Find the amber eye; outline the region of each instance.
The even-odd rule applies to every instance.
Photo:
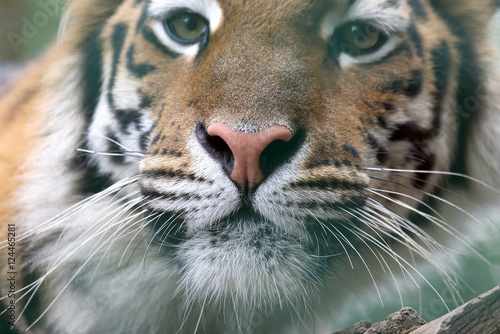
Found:
[[[170,37],[180,44],[194,44],[204,40],[208,33],[208,21],[201,16],[197,14],[186,12],[181,12],[170,17],[166,22],[166,30]]]
[[[369,23],[357,22],[352,22],[344,25],[335,32],[331,45],[337,49],[337,53],[346,53],[354,56],[358,56],[375,52],[388,40],[388,36]]]
[[[362,50],[366,50],[371,48],[376,45],[378,41],[380,36],[380,32],[376,28],[372,26],[367,24],[363,25],[357,24],[350,24],[345,27],[343,32],[345,41],[354,47]]]

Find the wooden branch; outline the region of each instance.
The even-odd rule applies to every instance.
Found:
[[[385,320],[379,323],[373,324],[366,321],[362,321],[347,329],[333,334],[477,334],[500,334],[500,285],[494,289],[488,292],[447,314],[427,324],[422,319],[412,308],[405,308],[391,315]]]
[[[453,311],[427,324],[410,333],[412,334],[469,334],[474,333],[489,334],[500,333],[500,286],[497,286],[496,288],[486,293]]]

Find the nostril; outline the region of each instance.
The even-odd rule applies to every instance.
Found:
[[[262,153],[259,160],[259,166],[261,170],[264,175],[270,175],[279,167],[295,155],[298,151],[302,145],[305,139],[305,132],[301,130],[294,134],[291,140],[287,141],[280,140],[276,140],[269,144]]]
[[[232,181],[239,187],[242,192],[249,194],[271,173],[288,159],[296,153],[302,142],[304,137],[302,132],[295,135],[285,126],[273,126],[257,132],[247,132],[234,130],[224,123],[212,123],[206,128],[198,123],[196,132],[200,143],[215,160],[219,162]]]
[[[234,167],[234,156],[230,148],[226,142],[222,138],[218,136],[213,136],[209,135],[207,129],[203,125],[199,123],[196,128],[197,137],[200,143],[213,158],[221,164],[223,168],[226,173],[230,174]]]

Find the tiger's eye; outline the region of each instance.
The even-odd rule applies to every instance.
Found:
[[[366,22],[354,21],[345,24],[337,29],[334,33],[328,44],[328,50],[331,56],[336,59],[341,54],[346,54],[355,57],[363,56],[375,53],[383,47],[389,40],[389,35],[375,27],[375,26]]]
[[[196,14],[188,13],[182,13],[175,16],[169,21],[170,33],[174,35],[173,37],[182,43],[187,44],[193,44],[199,41],[204,35],[208,29],[208,24],[205,19],[200,16]]]
[[[350,46],[362,51],[371,49],[377,45],[380,39],[381,33],[378,29],[373,26],[369,24],[363,23],[354,23],[346,26],[344,32],[344,39]]]

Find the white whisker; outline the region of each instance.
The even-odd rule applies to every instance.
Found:
[[[96,151],[85,149],[77,149],[78,152],[96,155],[114,157],[131,157],[144,158],[145,154],[139,152],[135,152],[129,151],[120,153],[112,152],[100,151]]]
[[[118,193],[125,187],[135,183],[140,180],[140,177],[134,177],[121,180],[104,190],[81,201],[73,205],[56,216],[38,225],[37,227],[20,234],[17,240],[22,241],[36,234],[44,233],[54,228],[64,222],[67,218],[85,210],[92,205],[96,204],[104,198],[114,193]],[[2,241],[0,244],[7,244],[7,241]],[[6,245],[0,247],[2,249],[6,247]]]
[[[401,256],[388,247],[383,243],[375,238],[371,235],[362,230],[355,226],[359,233],[362,233],[365,239],[377,246],[383,251],[390,256],[394,255],[403,263],[420,277],[434,292],[438,297],[449,312],[449,309],[444,299],[441,295],[431,283],[427,280],[423,274],[419,272],[416,268]],[[418,288],[419,285],[404,265],[403,267],[404,269],[415,284]],[[454,281],[447,275],[445,275],[445,281],[452,283],[452,287],[456,285]],[[438,272],[445,273],[438,266],[437,268]],[[456,287],[453,291],[457,292]]]
[[[354,265],[350,257],[348,252],[343,243],[337,235],[327,226],[322,222],[309,210],[308,210],[312,217],[318,222],[320,226],[326,234],[326,231],[327,229],[329,233],[330,231],[330,235],[334,236],[344,250],[345,253],[349,262],[351,269],[354,270]]]
[[[492,191],[497,194],[500,194],[499,190],[494,188],[485,182],[473,177],[464,174],[451,172],[441,171],[418,170],[404,169],[396,169],[377,167],[364,167],[361,169],[370,171],[389,172],[405,173],[420,174],[429,174],[433,175],[452,176],[461,178],[472,181]]]
[[[487,259],[471,246],[471,243],[468,238],[461,233],[455,228],[445,221],[425,213],[406,204],[396,199],[392,198],[388,196],[382,195],[382,193],[393,194],[412,199],[420,203],[420,201],[408,195],[402,193],[391,191],[379,189],[374,189],[372,188],[367,190],[380,196],[396,204],[406,208],[415,213],[426,219],[453,237],[471,251],[477,256],[487,263],[489,263]],[[421,235],[421,239],[429,241],[430,235],[427,234]],[[420,233],[424,231],[419,229]],[[472,218],[472,215],[469,216]]]
[[[99,138],[104,139],[122,148],[126,151],[129,152],[134,152],[128,148],[121,143],[107,136],[99,134],[92,133],[88,133],[87,131],[86,135]],[[139,153],[145,155],[144,153],[136,152],[134,153]]]

